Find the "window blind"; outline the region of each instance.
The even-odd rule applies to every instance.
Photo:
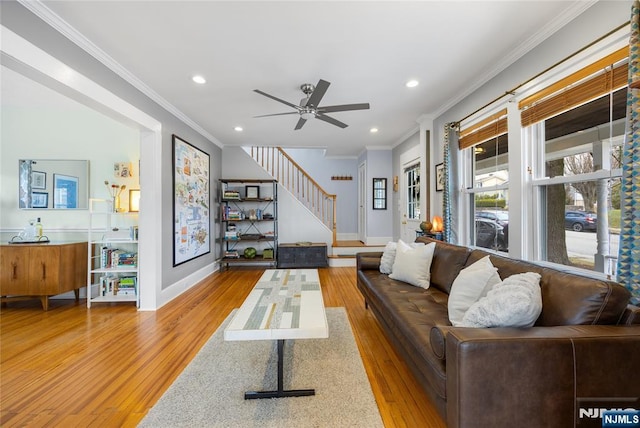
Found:
[[[522,126],[528,126],[556,115],[626,86],[628,81],[628,68],[627,61],[612,68],[612,65],[623,60],[628,57],[628,46],[611,54],[523,100],[519,104]],[[588,78],[587,77],[596,74],[595,76]]]
[[[476,145],[488,140],[507,133],[507,109],[503,109],[495,114],[467,128],[461,129],[459,140],[459,149],[462,150]]]

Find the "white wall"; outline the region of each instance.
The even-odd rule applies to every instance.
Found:
[[[89,161],[89,197],[109,198],[104,180],[126,185],[127,189],[139,187],[138,175],[139,145],[139,132],[31,80],[3,66],[0,77],[2,88],[2,102],[0,140],[1,167],[0,180],[0,229],[3,233],[3,240],[25,226],[30,218],[41,217],[46,234],[64,237],[70,233],[75,235],[84,231],[88,226],[88,213],[87,209],[69,210],[34,209],[30,210],[18,209],[18,159],[73,159]],[[113,172],[114,162],[131,162],[134,177],[126,179],[115,179]],[[128,189],[122,195],[122,206],[128,208]],[[52,174],[46,174],[48,188],[53,180]]]
[[[308,173],[328,193],[336,195],[337,203],[336,209],[337,215],[337,234],[357,234],[358,229],[357,220],[358,199],[357,176],[357,158],[339,158],[325,157],[325,149],[307,149],[285,148],[285,152]],[[351,176],[353,180],[331,180],[331,176]]]
[[[366,234],[367,240],[367,244],[384,244],[392,239],[393,233],[393,182],[393,174],[392,153],[390,149],[382,150],[367,150],[364,158],[366,161],[366,195],[367,229]],[[373,178],[387,178],[387,210],[373,210]]]

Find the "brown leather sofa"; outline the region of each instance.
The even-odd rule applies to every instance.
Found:
[[[382,253],[357,253],[357,285],[364,297],[366,306],[373,312],[389,339],[408,365],[450,428],[465,427],[550,427],[597,426],[601,426],[598,420],[590,421],[585,418],[590,410],[579,411],[581,407],[594,406],[593,398],[636,400],[628,406],[639,409],[640,384],[637,377],[640,358],[640,308],[629,305],[630,294],[627,289],[613,282],[599,280],[491,254],[490,258],[502,279],[516,273],[539,272],[543,304],[542,312],[532,328],[473,328],[453,327],[449,321],[447,302],[451,286],[460,270],[490,253],[420,237],[417,241],[437,243],[431,267],[431,286],[424,289],[391,279],[378,271]]]

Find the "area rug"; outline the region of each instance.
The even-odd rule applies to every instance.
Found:
[[[250,400],[244,400],[244,392],[252,390],[272,390],[277,388],[277,346],[275,341],[223,341],[223,332],[235,311],[231,313],[201,350],[140,423],[140,427],[373,427],[384,427],[344,308],[326,308],[329,330],[329,339],[286,340],[284,352],[284,389],[315,388],[316,396]]]

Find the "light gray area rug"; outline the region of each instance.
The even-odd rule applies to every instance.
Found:
[[[326,308],[329,330],[329,339],[286,340],[284,352],[284,389],[315,388],[316,396],[250,400],[244,400],[244,392],[252,390],[273,390],[277,388],[277,341],[223,341],[223,332],[235,311],[231,313],[192,361],[140,423],[141,427],[383,427],[382,421],[344,308]]]

